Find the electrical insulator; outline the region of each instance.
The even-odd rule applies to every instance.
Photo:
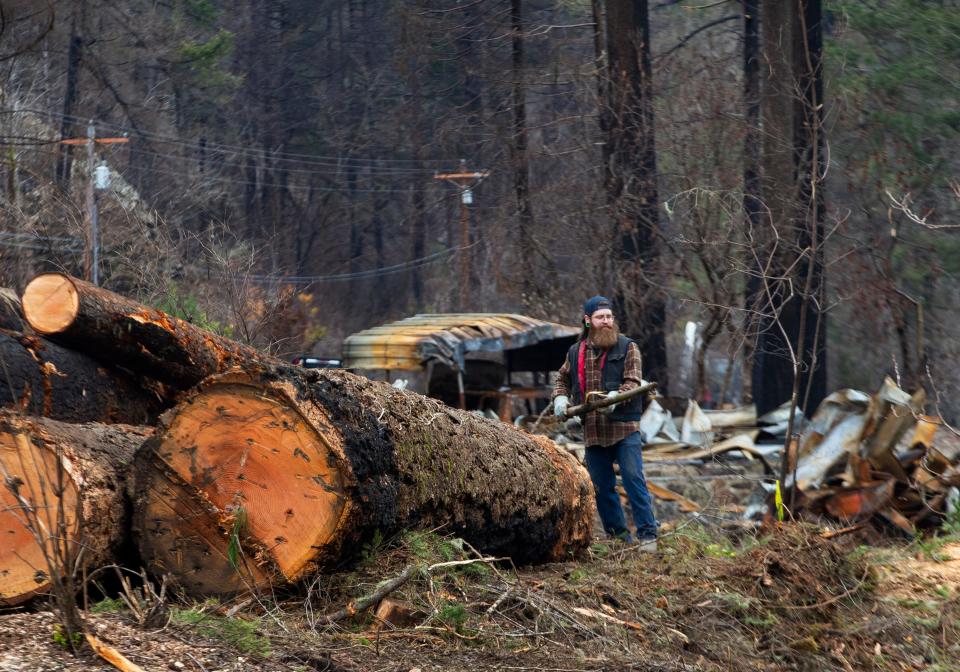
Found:
[[[101,164],[95,168],[94,175],[94,183],[96,188],[100,190],[109,189],[111,185],[111,175],[109,167],[105,164]]]
[[[462,203],[466,205],[471,205],[473,201],[472,190],[468,188],[464,188],[462,192]]]

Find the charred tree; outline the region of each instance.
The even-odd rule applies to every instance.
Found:
[[[0,488],[0,532],[4,540],[0,547],[0,605],[18,605],[49,588],[51,583],[49,556],[54,558],[54,567],[62,566],[66,554],[89,568],[116,561],[115,554],[125,539],[129,528],[128,508],[124,503],[126,470],[133,458],[136,449],[150,433],[150,429],[127,426],[91,424],[73,425],[47,419],[26,417],[0,410],[0,470],[5,482]],[[27,525],[31,525],[47,543],[45,549]]]
[[[299,580],[350,557],[377,532],[388,536],[404,528],[422,527],[456,534],[487,553],[509,555],[519,562],[559,559],[583,549],[590,541],[594,506],[589,478],[572,457],[545,439],[441,405],[438,401],[344,372],[307,370],[282,365],[210,378],[163,418],[155,438],[143,446],[135,464],[134,529],[142,557],[155,572],[172,574],[191,594],[230,593],[254,586],[280,585]]]
[[[60,131],[61,139],[75,135],[78,127],[74,116],[78,101],[79,81],[84,53],[85,39],[81,33],[86,24],[86,1],[75,3],[73,10],[67,57],[66,82],[63,101],[63,112]],[[72,162],[72,146],[60,144],[58,148],[55,177],[57,183],[65,190],[69,184]]]
[[[823,108],[821,3],[817,0],[802,0],[797,3],[769,3],[764,5],[762,41],[765,77],[762,82],[763,147],[762,151],[763,195],[777,239],[770,242],[761,258],[770,265],[761,279],[761,317],[753,366],[752,383],[754,399],[760,414],[773,409],[795,396],[799,408],[809,415],[826,396],[826,361],[824,300],[822,159],[823,155],[822,113]]]
[[[128,373],[106,367],[87,355],[64,348],[37,336],[0,329],[0,406],[17,410],[28,415],[47,417],[66,422],[96,422],[138,424],[152,424],[166,405],[172,405],[172,400],[165,400],[161,385],[146,390]]]
[[[743,205],[746,241],[754,241],[763,236],[764,212],[761,176],[760,81],[760,0],[743,0],[743,106],[744,110],[743,165]],[[744,304],[746,309],[743,328],[745,334],[744,379],[744,401],[753,400],[752,376],[755,338],[758,321],[756,316],[763,306],[762,283],[763,268],[752,259],[745,259],[746,266],[752,270],[746,281]]]
[[[56,342],[87,353],[99,359],[158,380],[178,390],[189,389],[211,374],[227,371],[231,366],[255,363],[280,363],[280,361],[253,348],[219,336],[164,313],[70,276],[52,273],[38,276],[27,285],[22,298],[25,317],[34,330]]]
[[[535,256],[535,249],[533,237],[534,221],[533,207],[530,191],[530,174],[524,74],[525,66],[525,42],[522,0],[511,0],[511,40],[513,131],[514,171],[514,187],[517,203],[517,212],[519,228],[520,257],[528,264],[533,263]],[[542,301],[540,283],[535,281],[536,273],[532,268],[523,274],[524,290],[524,300],[530,304]]]
[[[660,231],[655,144],[649,14],[647,0],[608,0],[606,7],[607,82],[606,115],[600,114],[606,125],[606,185],[619,245],[619,258],[616,267],[615,311],[622,331],[637,342],[642,354],[645,378],[657,381],[662,391],[666,391],[668,383],[666,339],[666,304],[656,276]]]

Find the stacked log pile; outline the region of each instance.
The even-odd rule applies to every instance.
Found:
[[[343,371],[304,370],[74,278],[49,273],[33,279],[22,296],[22,312],[34,334],[3,332],[4,358],[49,362],[57,352],[56,371],[81,385],[88,395],[108,399],[98,408],[46,392],[46,383],[23,376],[2,403],[33,416],[59,416],[81,425],[10,414],[0,429],[0,458],[7,483],[0,532],[17,538],[16,549],[0,554],[0,601],[21,603],[43,587],[43,550],[24,526],[24,512],[63,493],[63,506],[73,512],[62,526],[94,563],[143,561],[154,574],[170,574],[185,590],[196,595],[231,593],[250,588],[292,584],[345,560],[376,534],[387,535],[408,527],[438,528],[460,536],[480,550],[528,562],[559,559],[583,550],[590,541],[594,502],[589,478],[575,460],[548,440]],[[139,558],[110,558],[120,544],[93,524],[94,520],[122,537],[133,537]],[[150,425],[160,409],[166,409],[154,430],[113,424],[119,419]],[[56,411],[84,406],[83,414]],[[123,402],[112,403],[107,387]],[[38,343],[45,357],[33,357]],[[138,408],[141,397],[153,404]]]

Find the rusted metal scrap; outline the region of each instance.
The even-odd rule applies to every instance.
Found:
[[[876,394],[869,396],[854,390],[841,390],[824,400],[800,438],[796,470],[787,481],[786,487],[797,486],[799,505],[794,513],[828,517],[843,525],[873,522],[909,536],[915,534],[918,527],[938,524],[946,514],[950,489],[960,486],[960,446],[945,435],[938,435],[939,419],[923,414],[925,393],[922,389],[911,395],[901,389],[888,377]]]

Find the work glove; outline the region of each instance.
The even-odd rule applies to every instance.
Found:
[[[553,402],[553,411],[556,416],[563,418],[569,405],[569,397],[565,395],[558,395]]]
[[[599,409],[598,408],[597,412],[604,415],[608,415],[614,412],[617,404],[613,404]],[[623,395],[618,391],[612,391],[606,394],[606,399],[616,399]]]
[[[582,430],[582,421],[580,416],[576,415],[565,421],[564,425],[565,429],[569,432],[578,432]]]

